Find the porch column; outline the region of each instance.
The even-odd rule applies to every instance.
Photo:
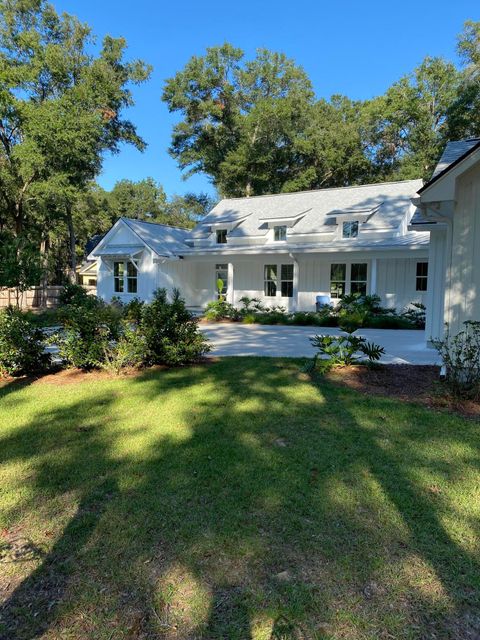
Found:
[[[227,288],[227,302],[234,305],[234,267],[233,263],[228,263],[228,267]]]
[[[370,285],[370,295],[372,295],[376,294],[377,288],[377,258],[372,258],[371,261]]]
[[[299,273],[299,265],[297,260],[295,256],[291,253],[289,254],[293,261],[293,284],[292,307],[292,312],[296,311],[298,307],[298,295]]]

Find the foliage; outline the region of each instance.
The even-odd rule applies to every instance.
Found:
[[[261,311],[263,311],[265,306],[261,303],[260,299],[255,297],[251,298],[248,296],[243,296],[239,301],[241,302],[242,306],[239,313],[243,314]]]
[[[30,322],[29,318],[18,309],[12,307],[0,310],[0,376],[37,373],[46,369],[51,361],[51,356],[46,352],[43,332]]]
[[[140,324],[144,307],[145,306],[145,302],[136,297],[131,299],[128,303],[124,305],[122,312],[123,317],[129,322],[138,325]]]
[[[148,351],[149,364],[181,365],[197,361],[211,349],[207,341],[198,330],[198,321],[186,308],[185,303],[178,290],[174,290],[171,301],[168,300],[166,289],[159,289],[155,292],[152,302],[144,307],[141,320],[140,329],[145,337]]]
[[[64,328],[50,339],[58,346],[60,356],[67,365],[86,370],[100,366],[111,342],[119,337],[121,325],[121,311],[113,305],[107,305],[98,297],[91,295],[82,296],[78,291],[79,296],[74,293],[69,303],[62,306],[59,310],[59,316]]]
[[[67,283],[63,288],[59,296],[59,302],[61,306],[70,305],[79,306],[87,302],[88,295],[86,289],[82,286],[77,284],[71,283]]]
[[[39,284],[41,278],[42,272],[40,257],[36,248],[30,240],[23,235],[16,237],[9,233],[0,233],[0,287],[7,287],[16,289],[16,302],[17,306],[21,306],[22,295],[28,288]]]
[[[69,14],[58,14],[46,0],[0,0],[0,46],[2,61],[2,98],[0,102],[0,180],[1,226],[18,237],[25,235],[43,252],[41,261],[48,262],[48,256],[54,245],[67,247],[71,260],[71,272],[75,270],[75,230],[73,222],[73,211],[77,198],[89,182],[99,173],[105,151],[117,152],[123,143],[132,144],[141,150],[145,145],[131,122],[123,117],[124,110],[133,105],[131,85],[141,83],[149,77],[150,69],[140,61],[127,62],[124,58],[126,43],[122,38],[105,37],[101,46],[96,50],[90,27]]]
[[[402,312],[401,317],[413,324],[416,328],[421,329],[425,329],[426,315],[426,309],[425,305],[419,302],[413,302]]]
[[[238,320],[240,316],[239,311],[231,304],[226,301],[222,298],[209,302],[206,306],[204,315],[207,320],[212,321],[216,321],[224,319]]]
[[[464,329],[454,336],[451,335],[447,324],[444,338],[431,341],[439,353],[445,366],[445,380],[447,387],[453,396],[478,398],[480,394],[480,321],[467,321],[463,323]]]
[[[143,333],[139,330],[138,326],[131,326],[130,322],[125,321],[122,326],[119,338],[115,341],[111,341],[103,345],[103,358],[96,364],[101,368],[117,375],[124,369],[129,368],[140,368],[148,361],[149,355],[146,339]]]
[[[311,344],[319,351],[314,357],[312,362],[311,369],[315,368],[319,356],[326,356],[328,365],[332,366],[335,365],[346,366],[358,363],[365,362],[365,357],[370,364],[379,360],[384,353],[384,348],[374,343],[370,343],[363,337],[359,336],[355,336],[350,333],[346,336],[317,335],[310,339]]]
[[[401,329],[410,330],[420,328],[420,327],[413,323],[413,321],[403,315],[389,314],[378,314],[369,318],[365,327],[376,329],[393,329],[391,330]]]

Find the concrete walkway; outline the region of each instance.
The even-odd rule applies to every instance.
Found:
[[[200,325],[202,332],[208,337],[214,348],[210,355],[225,356],[259,356],[282,357],[311,357],[315,352],[308,338],[318,334],[338,335],[342,332],[335,328],[311,327],[297,327],[277,325],[246,325],[238,323],[209,323]],[[356,332],[369,340],[384,347],[385,354],[380,362],[386,363],[428,365],[440,363],[437,351],[426,347],[425,331],[411,330],[390,330],[364,329]]]

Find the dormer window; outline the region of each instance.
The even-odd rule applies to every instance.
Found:
[[[274,226],[274,241],[278,242],[281,241],[286,241],[287,232],[287,228],[286,225],[280,225],[278,226]]]
[[[219,244],[223,244],[227,243],[227,230],[225,229],[217,229],[216,232],[216,243]]]
[[[343,222],[343,230],[342,237],[345,238],[355,238],[358,236],[358,232],[359,222],[357,221],[350,221],[346,222]]]

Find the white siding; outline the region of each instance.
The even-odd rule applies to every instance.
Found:
[[[411,258],[399,258],[401,257],[382,258],[377,261],[377,289],[376,293],[380,296],[384,305],[389,308],[395,308],[400,312],[412,302],[420,302],[426,305],[427,299],[427,292],[416,292],[416,268],[417,262],[425,262],[429,259],[425,256],[417,257]]]
[[[477,165],[458,178],[456,193],[456,206],[453,221],[453,228],[450,271],[447,278],[445,319],[449,323],[452,333],[458,333],[462,328],[462,323],[466,320],[480,320],[480,169],[480,164]]]

